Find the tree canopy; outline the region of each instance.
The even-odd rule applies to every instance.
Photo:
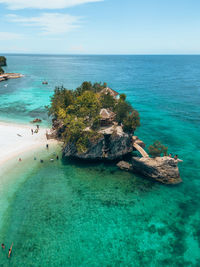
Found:
[[[7,66],[6,59],[6,57],[2,56],[0,56],[0,66]]]
[[[51,98],[51,103],[48,109],[48,113],[55,119],[62,122],[61,125],[63,125],[62,137],[65,143],[72,142],[75,144],[79,152],[83,152],[85,151],[90,140],[95,140],[102,135],[97,132],[101,125],[100,109],[105,108],[115,113],[115,121],[123,126],[123,130],[128,133],[133,133],[140,124],[140,120],[138,112],[132,108],[132,107],[126,100],[126,95],[121,93],[120,99],[117,99],[108,93],[104,93],[103,89],[108,85],[105,83],[98,83],[84,82],[75,90],[69,90],[63,87],[56,87],[53,95]]]
[[[165,156],[166,156],[168,151],[168,147],[167,147],[162,144],[161,143],[160,141],[156,141],[151,145],[149,146],[148,151],[149,149],[149,154],[153,157],[159,157],[164,155]]]
[[[0,74],[3,74],[4,72],[3,68],[0,66]]]

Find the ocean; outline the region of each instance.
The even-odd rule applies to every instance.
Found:
[[[7,247],[14,242],[12,258],[8,260],[4,252],[0,250],[0,266],[45,266],[188,266],[200,266],[200,119],[200,56],[119,56],[31,55],[6,55],[8,65],[5,69],[6,72],[19,72],[25,75],[23,78],[0,83],[0,120],[8,122],[28,123],[36,117],[43,118],[43,126],[50,123],[45,108],[49,103],[55,87],[62,85],[69,89],[76,89],[83,81],[100,82],[107,82],[110,87],[121,93],[125,93],[129,102],[140,112],[141,126],[135,133],[148,146],[157,140],[168,146],[168,151],[173,154],[178,154],[183,161],[180,165],[180,172],[183,183],[176,186],[165,186],[134,174],[118,170],[114,163],[90,163],[61,160],[52,163],[48,160],[53,152],[45,155],[44,165],[33,161],[33,156],[29,156],[22,166],[8,171],[1,184],[0,197],[0,242],[4,242]],[[48,80],[48,85],[41,85],[44,80]]]

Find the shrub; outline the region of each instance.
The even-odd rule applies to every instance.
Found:
[[[136,128],[140,126],[140,119],[139,114],[135,109],[132,113],[127,116],[128,117],[123,120],[123,130],[128,133],[135,133],[133,132],[137,129]]]
[[[161,157],[162,155],[166,156],[167,155],[168,147],[167,147],[163,145],[158,141],[156,141],[151,145],[149,146],[148,151],[149,149],[149,154],[153,157]]]
[[[4,72],[3,67],[2,69],[0,65],[0,74],[3,74]]]
[[[116,120],[118,123],[122,123],[124,119],[128,118],[127,117],[133,110],[132,106],[127,102],[123,101],[124,100],[119,100],[116,106],[115,106],[114,110],[116,114]]]
[[[126,94],[122,93],[121,95],[120,93],[120,100],[125,101],[126,99]]]
[[[0,66],[7,66],[6,59],[6,57],[2,56],[0,56]]]
[[[100,117],[98,116],[96,117],[95,117],[91,127],[93,130],[98,130],[99,129],[101,124],[100,119]]]

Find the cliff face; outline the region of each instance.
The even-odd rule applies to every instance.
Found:
[[[7,66],[6,59],[4,56],[0,56],[0,66]]]
[[[132,161],[133,170],[145,176],[156,180],[162,183],[167,184],[177,184],[182,182],[181,178],[180,177],[178,166],[178,160],[174,160],[173,158],[167,157],[147,158],[140,158],[134,157],[133,156]]]
[[[123,133],[119,134],[103,134],[101,138],[97,139],[99,140],[95,142],[90,142],[86,152],[84,153],[79,153],[76,148],[75,144],[71,143],[69,143],[65,146],[63,150],[63,154],[65,157],[69,157],[73,158],[91,160],[100,160],[104,159],[109,160],[113,160],[121,157],[133,151],[132,141],[132,137],[130,135]]]

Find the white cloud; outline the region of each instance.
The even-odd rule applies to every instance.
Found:
[[[80,26],[79,25],[78,23],[80,19],[79,17],[72,16],[67,14],[53,13],[44,13],[37,17],[24,17],[15,15],[11,15],[13,14],[7,16],[9,20],[9,21],[22,24],[22,25],[26,26],[37,27],[41,28],[42,33],[45,34],[51,34],[56,35],[65,33],[70,31]]]
[[[66,8],[78,5],[87,3],[103,1],[104,0],[0,0],[0,3],[6,4],[10,10],[11,9],[15,10],[27,8],[46,9],[59,9]]]
[[[23,36],[24,35],[15,33],[9,32],[0,32],[0,41],[7,41],[19,39],[23,38]]]

